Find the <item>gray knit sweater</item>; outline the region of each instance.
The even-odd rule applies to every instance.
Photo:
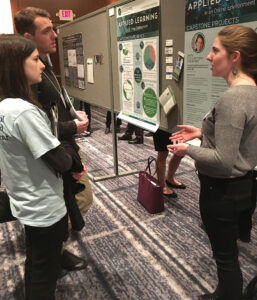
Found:
[[[202,128],[202,140],[201,147],[189,145],[187,149],[187,154],[195,160],[196,167],[200,173],[211,177],[224,178],[243,176],[257,165],[257,87],[248,85],[239,85],[229,89],[223,94],[210,113],[204,118]]]

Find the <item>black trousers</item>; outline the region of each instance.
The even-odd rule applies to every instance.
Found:
[[[130,123],[128,123],[127,126],[125,134],[131,136],[133,135],[133,132],[135,132],[136,137],[142,139],[143,139],[143,134],[144,130],[140,127],[137,126]]]
[[[55,300],[55,293],[56,283],[60,267],[60,262],[62,243],[68,238],[68,220],[67,215],[53,225],[48,227],[34,227],[25,225],[26,243],[25,279],[25,300]]]
[[[8,194],[4,191],[0,191],[0,223],[8,222],[11,221],[16,220],[16,218],[12,216],[10,205],[10,200]]]
[[[85,111],[87,115],[89,122],[89,124],[87,130],[90,131],[91,129],[91,108],[90,104],[86,102],[80,101],[80,110]]]
[[[106,127],[110,128],[111,124],[111,111],[108,110],[106,116]],[[116,121],[115,127],[116,126],[120,126],[122,123],[121,119],[117,118],[116,119],[116,115],[114,112],[114,117]]]
[[[251,222],[252,210],[252,203],[254,187],[254,181],[253,174],[250,173],[245,176],[232,179],[219,179],[213,178],[199,174],[200,184],[200,211],[203,223],[210,241],[214,257],[216,261],[218,277],[218,290],[219,299],[224,300],[242,300],[242,295],[243,280],[238,258],[238,253],[237,240],[241,230],[247,230],[240,228],[241,226],[247,228]]]

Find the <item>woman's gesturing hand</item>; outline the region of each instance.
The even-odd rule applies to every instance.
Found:
[[[183,143],[187,141],[191,140],[195,138],[200,138],[201,136],[201,129],[193,126],[187,125],[177,125],[177,127],[181,129],[177,132],[173,133],[170,139],[174,144]]]

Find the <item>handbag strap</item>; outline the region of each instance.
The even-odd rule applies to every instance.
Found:
[[[149,173],[152,177],[153,176],[156,174],[157,170],[157,163],[156,158],[152,157],[154,156],[149,156],[148,158],[148,162],[146,167],[145,169],[145,173],[147,170],[147,168]],[[152,175],[151,169],[151,165],[154,160],[155,164],[155,171]]]

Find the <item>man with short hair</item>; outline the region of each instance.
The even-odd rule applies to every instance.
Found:
[[[57,125],[58,139],[67,142],[79,153],[79,148],[74,139],[74,135],[82,133],[87,129],[88,122],[85,112],[77,112],[81,119],[73,119],[69,111],[66,107],[63,93],[60,85],[52,70],[52,65],[48,54],[56,53],[56,41],[57,35],[54,30],[53,25],[50,19],[50,14],[46,11],[42,9],[33,7],[28,7],[17,12],[14,18],[15,26],[18,33],[32,40],[36,43],[40,58],[45,65],[45,69],[42,75],[42,82],[33,87],[36,96],[48,115],[53,124],[58,119]],[[76,201],[82,215],[84,215],[90,207],[93,200],[91,186],[86,173],[81,177],[80,182],[86,186],[85,190],[75,195]],[[64,250],[62,255],[61,266],[68,271],[84,269],[87,265],[86,261],[65,250]]]

